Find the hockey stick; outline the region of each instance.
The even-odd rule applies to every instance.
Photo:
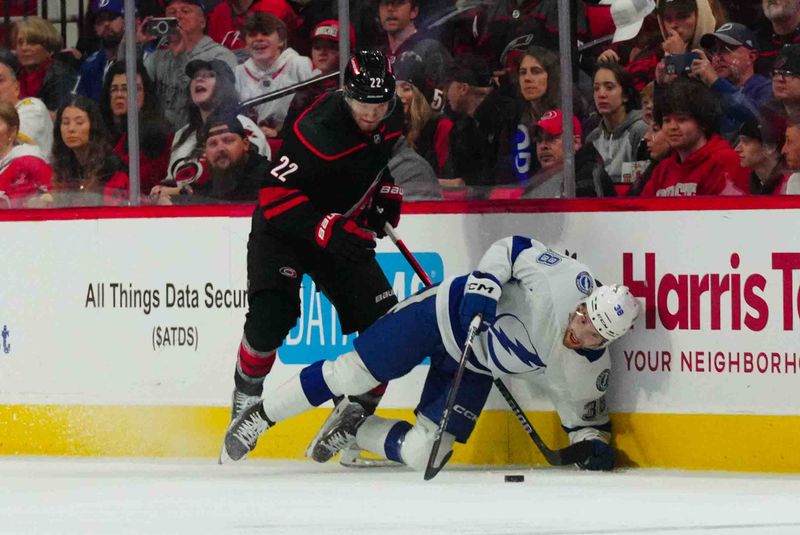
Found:
[[[462,353],[460,358],[457,372],[453,382],[449,390],[444,410],[435,434],[431,452],[426,467],[424,477],[426,481],[435,477],[447,462],[453,453],[452,449],[447,453],[438,466],[435,465],[445,429],[455,403],[455,399],[459,389],[469,355],[472,349],[472,342],[480,326],[483,317],[479,314],[474,317],[470,323]]]
[[[400,239],[392,225],[386,222],[384,226],[384,230],[401,253],[414,270],[414,271],[426,286],[432,286],[433,282],[401,239]]]
[[[552,450],[546,445],[532,425],[525,414],[509,390],[500,378],[495,378],[494,383],[531,439],[536,445],[549,464],[556,466],[560,466],[578,463],[585,460],[592,455],[592,444],[588,441],[581,441],[564,448],[556,450]]]
[[[340,71],[336,71],[328,74],[318,76],[292,85],[275,91],[269,92],[239,103],[240,110],[256,105],[272,101],[293,93],[304,88],[335,77],[339,76]]]
[[[500,379],[495,379],[494,382],[500,392],[531,439],[549,463],[555,466],[572,464],[587,459],[591,452],[591,444],[583,441],[561,449],[555,450],[550,449],[541,438],[509,390]],[[431,280],[396,233],[394,228],[386,222],[384,230],[410,264],[415,272],[427,286],[431,285]]]

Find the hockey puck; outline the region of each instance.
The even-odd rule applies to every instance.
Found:
[[[507,482],[524,482],[524,475],[505,475],[504,477],[504,481]]]

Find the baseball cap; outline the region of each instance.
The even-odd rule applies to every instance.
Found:
[[[203,0],[166,0],[165,4],[165,8],[175,2],[182,2],[188,4],[197,6],[201,8],[204,13],[207,11],[205,1]]]
[[[15,54],[9,50],[5,48],[0,48],[0,63],[7,65],[10,70],[16,75],[19,71],[21,67],[19,62]]]
[[[407,51],[400,56],[395,62],[393,67],[395,75],[396,81],[404,81],[409,83],[421,90],[425,87],[426,81],[424,63],[420,56],[412,51]]]
[[[793,44],[785,46],[781,49],[772,66],[773,70],[784,71],[790,74],[800,75],[800,44]]]
[[[108,12],[121,17],[124,13],[124,4],[123,0],[92,0],[90,8],[90,12],[96,15],[102,12]]]
[[[218,59],[213,59],[209,61],[199,59],[195,59],[186,64],[185,73],[190,79],[194,77],[197,72],[201,70],[209,70],[214,72],[218,78],[226,78],[230,83],[235,84],[235,76],[232,70],[228,64]]]
[[[219,135],[225,133],[231,133],[239,135],[243,140],[246,136],[245,129],[235,113],[229,110],[224,110],[211,114],[203,127],[202,134],[202,139],[207,139],[211,136]]]
[[[730,45],[737,46],[744,46],[753,50],[757,49],[755,34],[748,28],[744,25],[739,23],[726,23],[721,26],[714,32],[703,35],[700,42],[702,47],[708,49],[713,47],[715,41],[718,40]]]
[[[546,111],[535,125],[550,135],[561,135],[563,130],[563,121],[561,109]],[[582,136],[582,127],[577,118],[573,114],[573,129],[574,135]]]
[[[311,36],[312,41],[317,38],[329,40],[338,43],[339,41],[339,24],[337,20],[329,19],[330,20],[325,20],[316,25],[312,31]],[[352,24],[349,28],[350,32],[350,48],[354,50],[356,43],[355,34]]]
[[[612,42],[618,42],[633,39],[640,31],[646,16],[656,9],[655,0],[617,0],[611,3],[610,12],[616,28]]]
[[[482,57],[472,54],[462,54],[457,57],[448,72],[447,80],[461,82],[477,87],[487,87],[491,86],[492,80],[492,74],[486,62]]]
[[[782,146],[784,142],[784,134],[786,125],[784,120],[779,117],[771,117],[769,115],[762,117],[751,117],[739,127],[738,135],[758,140],[763,143],[778,146]]]
[[[696,0],[658,0],[657,12],[662,13],[668,9],[673,9],[680,12],[686,12],[697,11],[697,4]]]

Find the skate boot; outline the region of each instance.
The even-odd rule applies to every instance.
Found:
[[[225,436],[219,462],[221,464],[239,461],[245,458],[247,454],[255,448],[260,435],[275,424],[265,414],[262,402],[259,401],[246,409],[239,416],[230,426]]]
[[[249,395],[235,387],[232,396],[232,404],[231,417],[229,426],[249,407],[260,401],[261,397],[260,395]]]
[[[311,442],[306,452],[306,456],[311,458],[315,461],[322,463],[326,462],[340,451],[355,444],[356,431],[366,418],[366,411],[362,405],[344,398],[335,408]]]

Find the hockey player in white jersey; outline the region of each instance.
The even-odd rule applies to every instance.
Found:
[[[587,470],[612,470],[615,455],[609,443],[611,432],[604,396],[610,374],[610,359],[605,347],[629,331],[638,316],[640,305],[625,285],[597,286],[588,267],[529,238],[514,236],[493,243],[472,274],[446,280],[399,303],[355,340],[353,350],[333,360],[311,364],[264,399],[246,410],[228,429],[220,462],[241,460],[254,448],[260,435],[278,422],[317,406],[334,397],[361,394],[378,385],[404,375],[428,356],[432,360],[416,412],[416,423],[365,415],[359,404],[344,402],[338,404],[309,447],[306,455],[323,463],[345,447],[353,446],[424,471],[451,384],[456,374],[469,323],[479,313],[483,318],[482,328],[473,345],[435,463],[441,464],[456,441],[466,442],[488,397],[494,378],[518,377],[544,388],[552,400],[571,442],[592,441],[592,454],[578,465]]]

